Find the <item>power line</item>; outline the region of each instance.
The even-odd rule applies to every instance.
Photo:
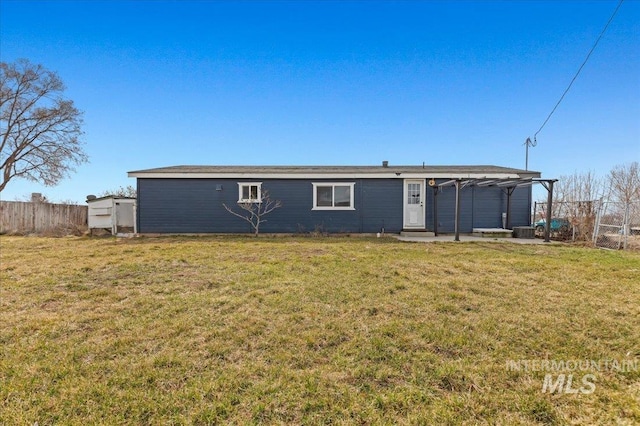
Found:
[[[583,62],[567,87],[554,107],[538,130],[534,135],[534,144],[530,146],[535,146],[537,134],[543,129],[562,101],[570,89],[590,57],[609,26],[617,13],[624,0],[620,0],[618,4],[610,18],[606,24]]]

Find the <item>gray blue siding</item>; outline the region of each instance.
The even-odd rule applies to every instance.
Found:
[[[323,180],[262,180],[254,179],[239,182],[261,181],[263,190],[268,190],[272,199],[281,201],[283,206],[264,217],[268,220],[260,226],[262,232],[276,232],[293,233],[320,230],[327,232],[380,232],[383,226],[389,232],[399,232],[402,227],[402,180],[390,179],[384,180],[331,180],[331,182],[356,182],[354,189],[355,210],[312,210],[313,198],[313,183]],[[138,228],[140,233],[242,233],[251,231],[249,223],[226,212],[222,203],[238,211],[238,179],[148,179],[138,178]],[[219,185],[222,189],[216,190]]]
[[[138,230],[142,233],[244,233],[251,232],[249,224],[227,212],[222,203],[238,211],[238,182],[262,182],[262,188],[268,190],[272,198],[282,201],[282,207],[265,216],[268,221],[261,225],[261,232],[272,233],[300,233],[320,230],[333,233],[349,232],[375,233],[384,228],[386,232],[397,233],[403,229],[403,179],[376,179],[326,180],[332,182],[355,182],[354,191],[355,210],[312,210],[313,198],[313,182],[323,182],[321,179],[306,180],[300,179],[176,179],[138,178]],[[501,227],[501,212],[506,211],[507,197],[505,191],[495,187],[468,187],[461,191],[461,232],[470,232],[475,227]],[[455,187],[444,187],[438,194],[438,231],[443,232],[454,232]],[[518,188],[512,196],[512,226],[528,225],[531,205],[531,188]],[[426,187],[426,228],[433,231],[433,188]]]

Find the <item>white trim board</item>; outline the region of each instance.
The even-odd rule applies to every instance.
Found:
[[[327,173],[311,173],[309,174],[287,173],[181,173],[144,172],[129,172],[127,177],[142,178],[187,179],[201,178],[204,179],[293,179],[297,180],[306,179],[423,179],[427,178],[440,179],[521,179],[522,177],[517,174],[511,173],[472,173],[462,174],[440,173]]]

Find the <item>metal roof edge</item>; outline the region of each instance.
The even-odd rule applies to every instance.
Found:
[[[84,202],[89,203],[108,199],[121,200],[136,200],[136,198],[134,197],[116,196],[110,195],[106,195],[108,196],[97,197],[92,199],[88,199]]]

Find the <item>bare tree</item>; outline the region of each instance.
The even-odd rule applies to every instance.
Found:
[[[601,178],[597,177],[593,170],[582,173],[575,172],[571,175],[561,176],[556,184],[554,188],[554,202],[572,202],[589,201],[597,199],[602,196],[603,186],[603,182]]]
[[[254,231],[254,235],[258,237],[260,224],[268,221],[263,217],[283,205],[280,200],[271,200],[268,190],[262,190],[261,199],[258,201],[252,202],[250,201],[238,203],[238,207],[244,212],[239,213],[234,211],[229,207],[223,203],[224,208],[230,213],[248,222]]]
[[[637,161],[626,164],[616,166],[609,172],[609,179],[611,195],[611,199],[616,205],[617,214],[623,218],[623,224],[634,226],[640,225],[640,165]]]
[[[611,198],[615,201],[625,204],[629,204],[635,201],[640,201],[640,165],[637,161],[626,164],[616,166],[609,172],[609,180],[611,187]]]
[[[603,180],[597,176],[592,170],[582,173],[575,172],[571,175],[561,176],[554,189],[553,216],[568,219],[576,233],[576,237],[587,240],[591,238],[596,216],[598,206],[595,202],[602,196],[603,188]]]
[[[73,101],[63,98],[64,84],[55,72],[46,70],[43,66],[34,64],[25,59],[21,59],[14,63],[0,62],[0,168],[1,172],[0,191],[2,191],[10,180],[16,177],[39,182],[52,187],[74,170],[73,166],[85,163],[88,159],[82,148],[81,136],[82,114],[74,105]]]
[[[112,190],[108,190],[101,193],[97,196],[102,197],[112,196],[119,197],[125,197],[136,198],[137,192],[136,188],[130,185],[124,187],[120,186],[119,188]]]

